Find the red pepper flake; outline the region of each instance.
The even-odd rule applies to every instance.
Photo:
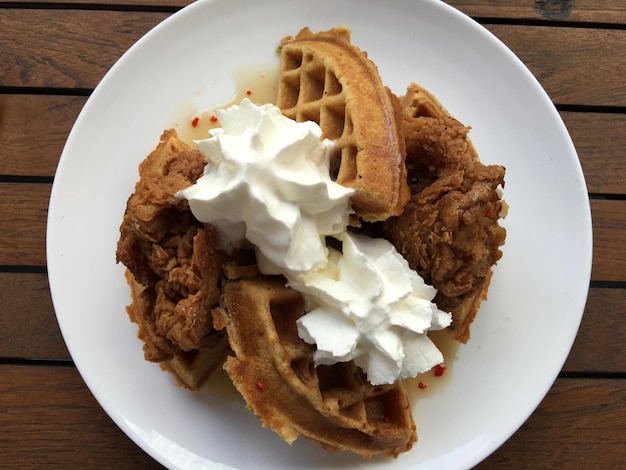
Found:
[[[390,417],[386,415],[387,416],[384,416],[383,420],[385,423],[389,423],[391,420],[391,418]]]
[[[191,125],[195,128],[198,124],[200,118],[197,116],[191,121]]]
[[[428,384],[422,381],[420,381],[418,385],[419,388],[422,389],[426,389],[428,386]]]
[[[210,121],[214,123],[218,121],[218,120],[217,116],[213,114],[212,116],[211,114]]]
[[[265,384],[263,382],[259,381],[257,381],[256,384],[257,389],[261,391],[264,391],[265,389]]]
[[[446,369],[446,365],[444,363],[438,364],[440,365],[435,366],[434,373],[436,377],[440,377],[444,375]]]
[[[491,218],[491,212],[490,210],[486,210],[485,212],[485,216],[489,218]]]
[[[252,91],[248,89],[247,91],[246,89],[246,94],[249,95],[253,94],[252,93]]]

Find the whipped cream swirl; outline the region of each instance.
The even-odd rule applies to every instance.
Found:
[[[415,376],[443,362],[443,355],[425,333],[430,330],[440,330],[450,325],[452,315],[437,308],[432,302],[437,290],[426,284],[387,240],[346,233],[341,236],[342,253],[331,249],[327,266],[290,281],[289,285],[305,294],[311,310],[297,321],[299,336],[308,343],[318,345],[314,355],[315,364],[320,365],[352,360],[366,372],[369,381],[374,385],[392,383],[397,380]]]
[[[330,155],[335,151],[335,144],[327,139],[321,140],[321,128],[312,121],[299,123],[284,116],[276,106],[269,104],[258,106],[246,98],[239,104],[215,112],[222,127],[210,131],[211,138],[194,142],[208,161],[204,174],[195,184],[181,192],[180,196],[186,198],[195,217],[199,220],[215,225],[227,243],[237,242],[244,237],[256,247],[259,266],[263,272],[277,274],[284,271],[297,273],[310,271],[326,264],[327,254],[325,236],[339,234],[345,230],[351,213],[350,198],[354,191],[332,181],[329,172]]]

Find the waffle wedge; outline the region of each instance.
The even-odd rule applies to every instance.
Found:
[[[270,428],[288,443],[292,443],[299,435],[303,435],[329,451],[348,450],[368,458],[380,454],[394,456],[411,448],[417,437],[405,388],[401,381],[391,385],[375,386],[369,384],[361,370],[351,363],[314,367],[312,356],[313,348],[298,337],[296,321],[304,312],[304,299],[299,293],[285,286],[283,277],[260,277],[230,281],[224,286],[220,309],[213,311],[216,327],[225,327],[234,354],[228,357],[225,368],[231,379],[246,401],[249,408]]]
[[[338,183],[357,190],[351,201],[357,216],[366,221],[379,221],[400,213],[409,196],[404,162],[405,152],[401,126],[396,124],[402,120],[397,99],[382,82],[376,66],[365,53],[350,43],[350,29],[338,27],[328,31],[313,33],[306,27],[294,37],[284,38],[281,43],[281,59],[278,90],[277,105],[286,116],[299,121],[311,120],[319,124],[325,137],[335,141],[338,151],[331,165],[331,173]]]

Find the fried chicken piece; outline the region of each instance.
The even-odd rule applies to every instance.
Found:
[[[473,320],[481,301],[485,298],[494,265],[503,256],[500,248],[504,243],[507,231],[499,225],[499,220],[505,215],[507,207],[501,199],[500,188],[504,186],[505,167],[481,163],[468,135],[469,129],[455,119],[430,95],[419,88],[415,94],[421,101],[415,106],[416,99],[410,102],[413,107],[405,111],[404,125],[407,142],[407,173],[412,195],[402,214],[383,223],[383,233],[421,276],[439,291],[435,300],[440,308],[452,312],[453,318],[451,330],[455,339],[465,343],[469,338],[469,326]]]
[[[199,348],[188,351],[176,350],[169,353],[164,351],[171,348],[171,343],[158,333],[154,319],[155,295],[137,282],[130,271],[126,270],[125,276],[130,288],[132,303],[126,307],[131,320],[139,325],[138,338],[144,341],[145,358],[158,363],[162,369],[169,372],[175,377],[178,384],[192,390],[196,390],[205,383],[212,373],[221,366],[230,350],[227,338],[223,331],[212,330],[202,338],[202,344]]]
[[[409,263],[428,282],[438,289],[441,308],[454,307],[458,299],[480,289],[492,267],[502,254],[499,248],[504,242],[506,231],[497,223],[502,206],[496,188],[503,183],[504,171],[502,167],[477,164],[465,170],[459,170],[440,178],[413,197],[402,214],[391,224],[387,234],[394,245],[399,246]]]
[[[127,310],[131,319],[140,326],[138,336],[144,341],[144,355],[147,360],[157,362],[176,375],[190,375],[188,371],[176,372],[176,364],[183,359],[182,353],[193,353],[215,347],[225,357],[226,348],[216,347],[226,342],[224,332],[216,332],[213,327],[211,309],[217,302],[220,294],[219,284],[226,255],[220,247],[215,229],[196,220],[189,209],[187,201],[176,197],[177,192],[190,186],[201,176],[206,162],[202,154],[179,141],[174,130],[164,132],[156,149],[139,165],[140,179],[128,201],[122,224],[116,254],[117,260],[127,267],[133,302]]]
[[[117,261],[125,264],[138,281],[144,286],[154,286],[161,276],[162,272],[156,272],[151,265],[154,247],[164,242],[166,238],[186,232],[191,225],[202,226],[192,215],[186,200],[178,200],[175,195],[180,190],[187,188],[197,180],[202,174],[205,163],[204,157],[196,150],[192,149],[178,139],[174,130],[168,130],[163,133],[159,144],[139,166],[139,178],[134,192],[127,201],[127,207],[120,229],[120,237],[117,248]]]
[[[402,215],[389,221],[385,226],[385,235],[405,257],[410,265],[429,283],[439,289],[435,301],[441,309],[453,312],[452,330],[456,339],[465,342],[469,339],[469,326],[477,311],[466,303],[479,304],[485,297],[493,266],[502,256],[500,248],[504,243],[506,230],[497,223],[503,206],[496,187],[503,184],[504,168],[499,166],[487,166],[477,163],[464,170],[457,170],[440,178],[412,197]]]

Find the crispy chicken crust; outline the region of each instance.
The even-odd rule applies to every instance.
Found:
[[[486,165],[481,162],[468,136],[469,128],[450,116],[434,97],[413,83],[403,99],[406,107],[404,123],[407,146],[407,168],[411,197],[402,214],[383,223],[383,234],[407,260],[410,266],[439,291],[435,300],[440,309],[452,312],[453,320],[451,330],[455,339],[466,343],[469,338],[469,327],[475,316],[480,303],[486,296],[494,265],[503,256],[500,247],[505,243],[506,231],[498,222],[506,214],[507,206],[501,199],[501,189],[504,185],[505,168],[498,165]]]
[[[121,235],[117,246],[116,259],[127,267],[134,303],[126,309],[132,319],[139,327],[138,336],[144,341],[144,355],[147,361],[159,362],[167,369],[175,368],[185,353],[189,355],[207,348],[227,349],[224,334],[214,330],[210,310],[217,303],[220,293],[218,285],[226,256],[219,246],[215,229],[196,220],[190,211],[186,200],[177,198],[176,193],[192,184],[202,175],[205,161],[203,156],[177,139],[175,131],[167,130],[161,137],[159,145],[139,166],[140,179],[128,201],[120,231]]]

